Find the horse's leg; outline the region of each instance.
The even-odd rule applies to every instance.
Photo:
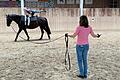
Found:
[[[50,34],[47,33],[49,40],[50,38]]]
[[[18,37],[18,36],[22,30],[20,27],[19,30],[17,33],[16,37],[14,41],[16,42]]]
[[[49,40],[50,38],[50,32],[49,34],[48,29],[45,25],[44,29],[47,33]]]
[[[23,29],[25,33],[27,36],[27,41],[29,41],[29,37],[30,38],[26,29]]]
[[[50,39],[50,35],[47,31],[48,38]]]
[[[41,40],[43,38],[43,34],[44,34],[43,28],[39,28],[41,29],[41,36],[39,40]]]
[[[50,39],[50,34],[46,31],[49,39]]]
[[[45,24],[44,28],[47,33],[49,39],[50,39],[50,35],[51,33],[48,23],[47,19],[45,17]]]

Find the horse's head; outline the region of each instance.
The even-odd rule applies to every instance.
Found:
[[[9,27],[12,21],[12,19],[10,15],[6,15],[6,20],[8,28]]]

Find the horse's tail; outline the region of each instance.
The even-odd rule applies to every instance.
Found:
[[[46,28],[46,32],[49,34],[51,34],[51,31],[48,24],[48,20],[45,18],[46,23],[46,27],[44,28]]]

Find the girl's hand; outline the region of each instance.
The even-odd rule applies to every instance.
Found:
[[[68,37],[68,33],[65,33],[65,37]]]
[[[97,38],[99,38],[101,35],[102,34],[97,34]]]

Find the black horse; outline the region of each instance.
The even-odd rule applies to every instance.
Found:
[[[18,36],[23,29],[24,31],[27,36],[27,40],[29,41],[29,37],[30,38],[26,29],[33,29],[39,27],[40,27],[42,33],[40,39],[41,40],[43,38],[44,30],[46,31],[49,39],[50,39],[50,35],[51,33],[50,28],[49,28],[47,19],[44,17],[37,17],[36,15],[36,20],[32,21],[31,20],[29,26],[27,25],[25,25],[25,21],[24,17],[25,19],[24,15],[23,15],[10,14],[6,15],[7,22],[7,26],[10,26],[11,22],[13,21],[17,23],[19,28],[19,29],[16,36],[15,41],[17,41]]]

